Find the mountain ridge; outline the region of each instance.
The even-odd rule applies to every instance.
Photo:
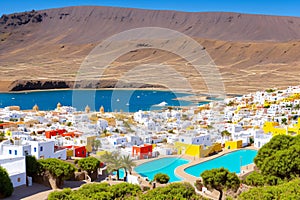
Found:
[[[296,75],[300,73],[300,60],[299,56],[300,46],[300,17],[285,17],[219,12],[192,13],[186,12],[145,10],[125,8],[103,7],[84,7],[70,7],[3,15],[0,19],[0,67],[2,72],[0,77],[3,83],[0,90],[5,91],[12,89],[17,80],[26,85],[26,81],[32,82],[41,81],[47,83],[52,80],[55,88],[55,81],[73,81],[83,59],[88,55],[90,51],[104,39],[120,32],[131,29],[151,26],[167,28],[181,32],[194,39],[205,48],[220,70],[227,91],[233,93],[249,90],[253,91],[262,87],[285,86],[292,84],[298,84],[299,80]],[[107,77],[112,79],[116,76],[135,66],[147,63],[169,63],[188,77],[194,78],[189,71],[184,69],[185,61],[168,52],[145,50],[139,50],[134,52],[129,52],[112,63],[112,68]],[[199,80],[190,80],[200,84],[200,89],[204,89],[204,84]]]

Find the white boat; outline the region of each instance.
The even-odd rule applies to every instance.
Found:
[[[160,103],[155,105],[156,106],[161,106],[159,107],[166,106],[168,103],[164,101]]]

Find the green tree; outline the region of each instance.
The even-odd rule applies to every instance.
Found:
[[[126,199],[126,197],[128,197],[137,196],[141,191],[141,190],[140,186],[124,182],[119,184],[113,185],[110,187],[110,191],[113,195],[113,199]]]
[[[0,167],[0,198],[3,197],[3,198],[11,196],[11,194],[12,194],[14,190],[13,185],[10,179],[9,175],[6,170],[6,169],[1,166]]]
[[[31,156],[30,155],[26,156],[26,175],[32,177],[37,175],[38,169],[38,165],[39,165],[37,160],[36,160],[35,156]]]
[[[245,184],[252,186],[264,186],[265,184],[265,177],[261,174],[257,172],[253,172],[247,176],[245,180]]]
[[[139,197],[140,200],[144,200],[161,199],[169,200],[173,199],[188,200],[193,200],[200,199],[200,197],[196,195],[195,189],[194,188],[191,184],[184,182],[185,183],[179,182],[181,183],[172,183],[164,187],[159,187],[149,191]]]
[[[158,182],[158,183],[165,184],[169,182],[170,178],[167,174],[162,173],[158,173],[154,176],[154,180]]]
[[[54,191],[49,194],[47,199],[50,200],[62,200],[71,199],[70,196],[71,198],[72,190],[69,188],[65,188],[61,191]]]
[[[267,158],[266,159],[260,169],[263,174],[268,176],[272,175],[280,178],[283,179],[287,178],[288,179],[293,178],[300,175],[300,145],[293,145],[288,149],[279,151]]]
[[[5,136],[4,132],[0,132],[0,142],[1,142],[6,139]]]
[[[270,199],[271,200],[275,199],[286,200],[295,200],[299,199],[300,189],[300,179],[298,178],[294,180],[287,183],[281,184],[277,186],[273,186],[257,187],[253,188],[248,191],[242,193],[238,198],[240,200],[266,200]]]
[[[136,163],[131,159],[129,155],[125,156],[127,155],[123,155],[122,157],[121,155],[121,163],[123,164],[121,164],[124,169],[125,173],[125,180],[127,179],[128,171],[131,175],[133,167],[137,166],[136,165]]]
[[[65,189],[61,191],[56,191],[49,194],[48,199],[51,200],[58,200],[56,199],[65,200],[75,199],[78,200],[99,200],[132,199],[138,199],[135,197],[138,197],[141,192],[141,188],[137,185],[126,183],[122,183],[110,186],[108,183],[93,183],[91,184],[86,184],[77,190],[73,191],[69,189]]]
[[[93,151],[97,151],[101,146],[101,141],[99,140],[93,140],[92,145]]]
[[[106,153],[99,158],[107,165],[107,169],[109,173],[111,173],[115,171],[117,172],[117,178],[119,181],[119,169],[122,168],[123,168],[119,152],[115,152],[117,151],[113,152],[104,152]]]
[[[260,169],[262,174],[266,176],[273,176],[278,177],[281,179],[290,179],[296,176],[300,176],[300,157],[299,159],[300,151],[300,136],[296,136],[294,137],[286,135],[276,135],[266,144],[259,150],[257,155],[254,160],[256,166]]]
[[[91,177],[92,181],[94,180],[93,175],[92,177],[92,173],[96,172],[99,167],[100,163],[101,162],[97,159],[93,157],[88,157],[86,158],[85,158],[78,160],[78,164],[79,168],[87,172],[90,177]]]
[[[287,118],[282,118],[281,121],[281,123],[287,125]]]
[[[76,199],[92,200],[96,199],[103,200],[108,200],[113,199],[113,195],[110,190],[110,185],[107,183],[93,183],[91,184],[86,184],[82,186],[79,190],[73,192],[71,195],[72,198],[67,198],[70,199]]]
[[[74,165],[71,164],[61,160],[53,158],[49,158],[47,159],[42,159],[38,160],[39,166],[39,174],[47,176],[49,179],[50,184],[53,189],[56,189],[62,186],[63,185],[63,181],[69,178],[74,174],[75,170],[75,169]]]
[[[221,135],[222,137],[227,136],[227,137],[231,136],[231,133],[227,130],[223,130],[221,133]]]
[[[202,177],[204,186],[205,186],[210,189],[212,188],[217,190],[220,194],[219,196],[219,200],[221,200],[223,195],[223,191],[224,189],[236,191],[239,187],[240,183],[240,181],[236,174],[234,173],[229,172],[227,169],[223,168],[216,168],[218,169],[213,169],[204,171],[200,176]]]

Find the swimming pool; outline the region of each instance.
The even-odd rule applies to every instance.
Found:
[[[210,169],[223,167],[227,169],[231,172],[240,173],[240,167],[243,166],[253,163],[254,159],[257,154],[257,150],[239,150],[224,155],[208,161],[186,168],[184,171],[189,174],[194,176],[199,177],[202,172],[206,170],[210,170]]]
[[[189,163],[189,161],[181,158],[173,157],[169,157],[167,158],[163,158],[152,161],[147,162],[138,166],[134,168],[135,171],[143,177],[148,177],[148,179],[153,180],[154,176],[158,173],[163,173],[168,174],[170,178],[169,182],[181,181],[182,179],[175,175],[175,169],[179,166]]]
[[[123,179],[125,175],[125,171],[126,170],[122,169],[117,170],[119,171],[119,178],[122,179]],[[112,173],[115,175],[118,173],[115,171]]]

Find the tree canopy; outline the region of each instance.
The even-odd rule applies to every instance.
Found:
[[[54,158],[50,158],[46,159],[42,159],[38,160],[39,166],[39,173],[42,175],[47,175],[50,181],[52,179],[54,180],[56,184],[54,185],[50,185],[53,187],[51,188],[56,188],[58,186],[65,180],[69,178],[74,174],[75,170],[75,169],[74,165],[71,164],[61,160]],[[58,185],[57,186],[57,181],[60,184]]]
[[[83,185],[80,189],[72,191],[71,189],[65,189],[61,191],[55,191],[49,194],[48,199],[51,200],[58,200],[56,199],[65,200],[75,199],[78,200],[103,200],[128,199],[137,200],[135,199],[143,200],[162,199],[166,199],[195,200],[201,199],[201,196],[196,195],[194,187],[188,183],[173,183],[168,185],[164,187],[159,187],[149,191],[143,193],[138,185],[131,184],[127,183],[122,183],[110,186],[108,183],[94,183]]]
[[[268,176],[274,176],[278,177],[282,179],[290,179],[300,175],[300,136],[295,137],[286,135],[276,135],[266,144],[259,150],[257,155],[254,160],[256,166],[260,169],[262,174]]]
[[[154,180],[158,182],[158,183],[165,184],[169,182],[170,178],[167,174],[162,173],[158,173],[154,176]]]
[[[88,157],[81,159],[77,162],[80,169],[81,169],[88,172],[89,174],[97,170],[100,164],[100,161],[97,159],[93,157]]]
[[[27,157],[26,155],[26,172],[27,176],[33,177],[33,176],[37,175],[38,169],[39,164],[36,158],[33,156],[28,155]]]
[[[59,199],[64,200],[74,199],[79,200],[106,200],[123,199],[127,199],[131,197],[135,197],[139,195],[141,192],[140,186],[127,183],[122,183],[110,186],[108,183],[93,183],[91,184],[87,184],[83,185],[80,189],[73,191],[69,189],[65,189],[61,191],[56,191],[51,193],[48,197],[49,200],[55,200]]]
[[[283,180],[278,177],[270,175],[264,175],[256,171],[255,171],[251,173],[245,178],[244,182],[246,185],[253,186],[257,187],[257,186],[274,185],[280,184],[283,183]]]
[[[13,185],[10,179],[9,175],[6,170],[6,169],[1,166],[0,167],[0,198],[3,197],[8,197],[12,195],[10,194],[12,194],[14,190]]]
[[[286,200],[295,199],[299,199],[300,189],[300,179],[298,178],[294,180],[277,186],[273,186],[257,187],[253,188],[246,192],[244,192],[240,195],[238,199],[241,200],[256,200],[275,199]]]
[[[229,172],[227,169],[223,168],[217,168],[215,169],[207,170],[202,173],[201,174],[200,176],[202,177],[204,186],[211,189],[215,189],[220,192],[219,199],[220,200],[222,199],[224,189],[236,191],[239,187],[240,185],[240,181],[236,174],[234,173]]]
[[[196,195],[194,187],[190,184],[185,182],[186,183],[171,183],[164,187],[159,187],[149,191],[146,193],[142,195],[141,195],[139,199],[143,200],[162,199],[167,199],[165,200],[173,199],[188,200],[192,200],[201,199],[200,196],[198,196]]]
[[[124,168],[125,174],[125,176],[127,176],[127,172],[128,170],[130,174],[131,172],[133,167],[136,166],[136,165],[132,159],[131,160],[130,156],[123,155],[123,156],[119,154],[120,153],[116,151],[109,153],[107,152],[99,158],[107,165],[107,168],[109,172],[117,171],[117,179],[119,179],[119,169]]]

